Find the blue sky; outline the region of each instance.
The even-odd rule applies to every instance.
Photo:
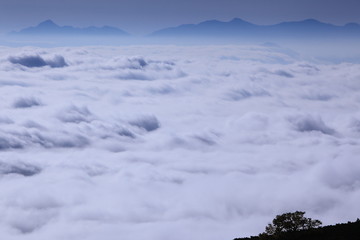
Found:
[[[231,0],[133,0],[16,0],[0,0],[0,31],[4,32],[18,29],[32,25],[35,25],[44,20],[51,19],[60,25],[88,26],[93,25],[110,25],[118,27],[135,34],[145,34],[166,27],[174,26],[185,23],[195,23],[211,19],[217,19],[226,21],[236,17],[258,24],[272,24],[284,21],[295,20],[300,20],[308,18],[315,18],[322,21],[340,25],[350,22],[360,22],[360,0],[354,0]]]

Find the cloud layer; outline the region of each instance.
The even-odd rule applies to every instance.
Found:
[[[14,64],[19,64],[23,66],[31,68],[36,67],[40,67],[49,66],[52,68],[64,67],[67,66],[67,65],[63,57],[58,55],[53,58],[54,59],[45,60],[41,57],[38,55],[24,55],[26,56],[14,57],[16,56],[11,56],[9,57],[9,61]]]
[[[260,233],[276,214],[298,210],[306,211],[308,216],[322,220],[326,224],[355,220],[360,212],[360,166],[358,158],[360,152],[359,65],[347,63],[337,64],[324,64],[304,60],[279,46],[255,46],[150,47],[144,46],[129,47],[19,48],[0,48],[0,155],[0,213],[0,232],[3,239],[145,239],[226,239]]]

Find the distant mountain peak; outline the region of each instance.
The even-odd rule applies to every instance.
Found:
[[[51,20],[49,19],[47,20],[46,20],[42,22],[39,24],[38,23],[38,27],[60,27]]]
[[[84,28],[80,28],[69,26],[60,26],[55,23],[50,19],[40,22],[36,27],[30,27],[23,29],[18,32],[13,32],[10,34],[31,35],[35,36],[38,35],[56,35],[60,36],[75,35],[97,35],[99,36],[103,35],[111,36],[109,35],[116,36],[124,36],[129,34],[122,30],[117,28],[108,26],[98,27],[92,26]]]
[[[321,22],[315,19],[309,18],[311,19],[307,19],[299,21],[289,21],[276,24],[277,25],[290,25],[288,24],[293,25],[293,24],[300,25],[314,25],[312,26],[321,25],[329,25],[329,24]]]
[[[306,19],[301,22],[312,23],[321,23],[321,22],[315,19],[311,18],[307,19]]]
[[[234,23],[244,23],[251,24],[251,23],[240,18],[234,18],[229,22]]]

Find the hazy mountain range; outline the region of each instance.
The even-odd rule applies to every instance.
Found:
[[[360,25],[356,23],[349,23],[343,26],[338,26],[318,21],[314,19],[309,19],[301,21],[285,22],[273,25],[256,25],[238,18],[235,18],[228,22],[213,20],[202,22],[198,24],[191,24],[181,25],[177,27],[168,28],[157,31],[151,34],[150,36],[164,37],[181,36],[199,37],[203,36],[220,37],[260,37],[264,36],[285,37],[299,37],[303,36],[310,37],[332,37],[336,36],[349,37],[360,37]]]
[[[35,35],[33,36],[40,35],[65,35],[63,36],[70,35],[102,35],[123,36],[128,36],[128,33],[118,28],[107,26],[100,27],[96,27],[92,26],[84,28],[80,28],[69,26],[60,26],[55,23],[51,20],[47,20],[43,22],[34,27],[29,27],[21,30],[17,32],[11,32],[10,35]]]
[[[169,28],[161,29],[150,34],[146,37],[152,37],[165,38],[169,37],[198,38],[204,37],[211,38],[275,38],[316,38],[320,37],[324,38],[337,38],[360,37],[360,25],[356,23],[349,23],[343,26],[338,26],[318,21],[314,19],[309,19],[301,21],[285,22],[273,25],[257,25],[235,17],[232,21],[225,22],[214,20],[205,21],[198,24],[187,24]],[[130,34],[118,28],[109,26],[97,27],[92,26],[84,28],[80,28],[69,26],[60,26],[50,20],[47,20],[34,27],[29,27],[16,32],[11,32],[10,35],[31,36],[69,36],[78,35],[109,36],[129,36]]]

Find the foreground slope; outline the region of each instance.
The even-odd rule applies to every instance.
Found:
[[[341,224],[337,224],[332,226],[325,226],[320,228],[309,230],[305,230],[296,232],[292,232],[284,233],[281,235],[276,237],[274,236],[253,237],[247,238],[236,238],[233,240],[289,240],[287,239],[296,240],[356,240],[360,239],[360,220],[354,222],[350,222]]]

